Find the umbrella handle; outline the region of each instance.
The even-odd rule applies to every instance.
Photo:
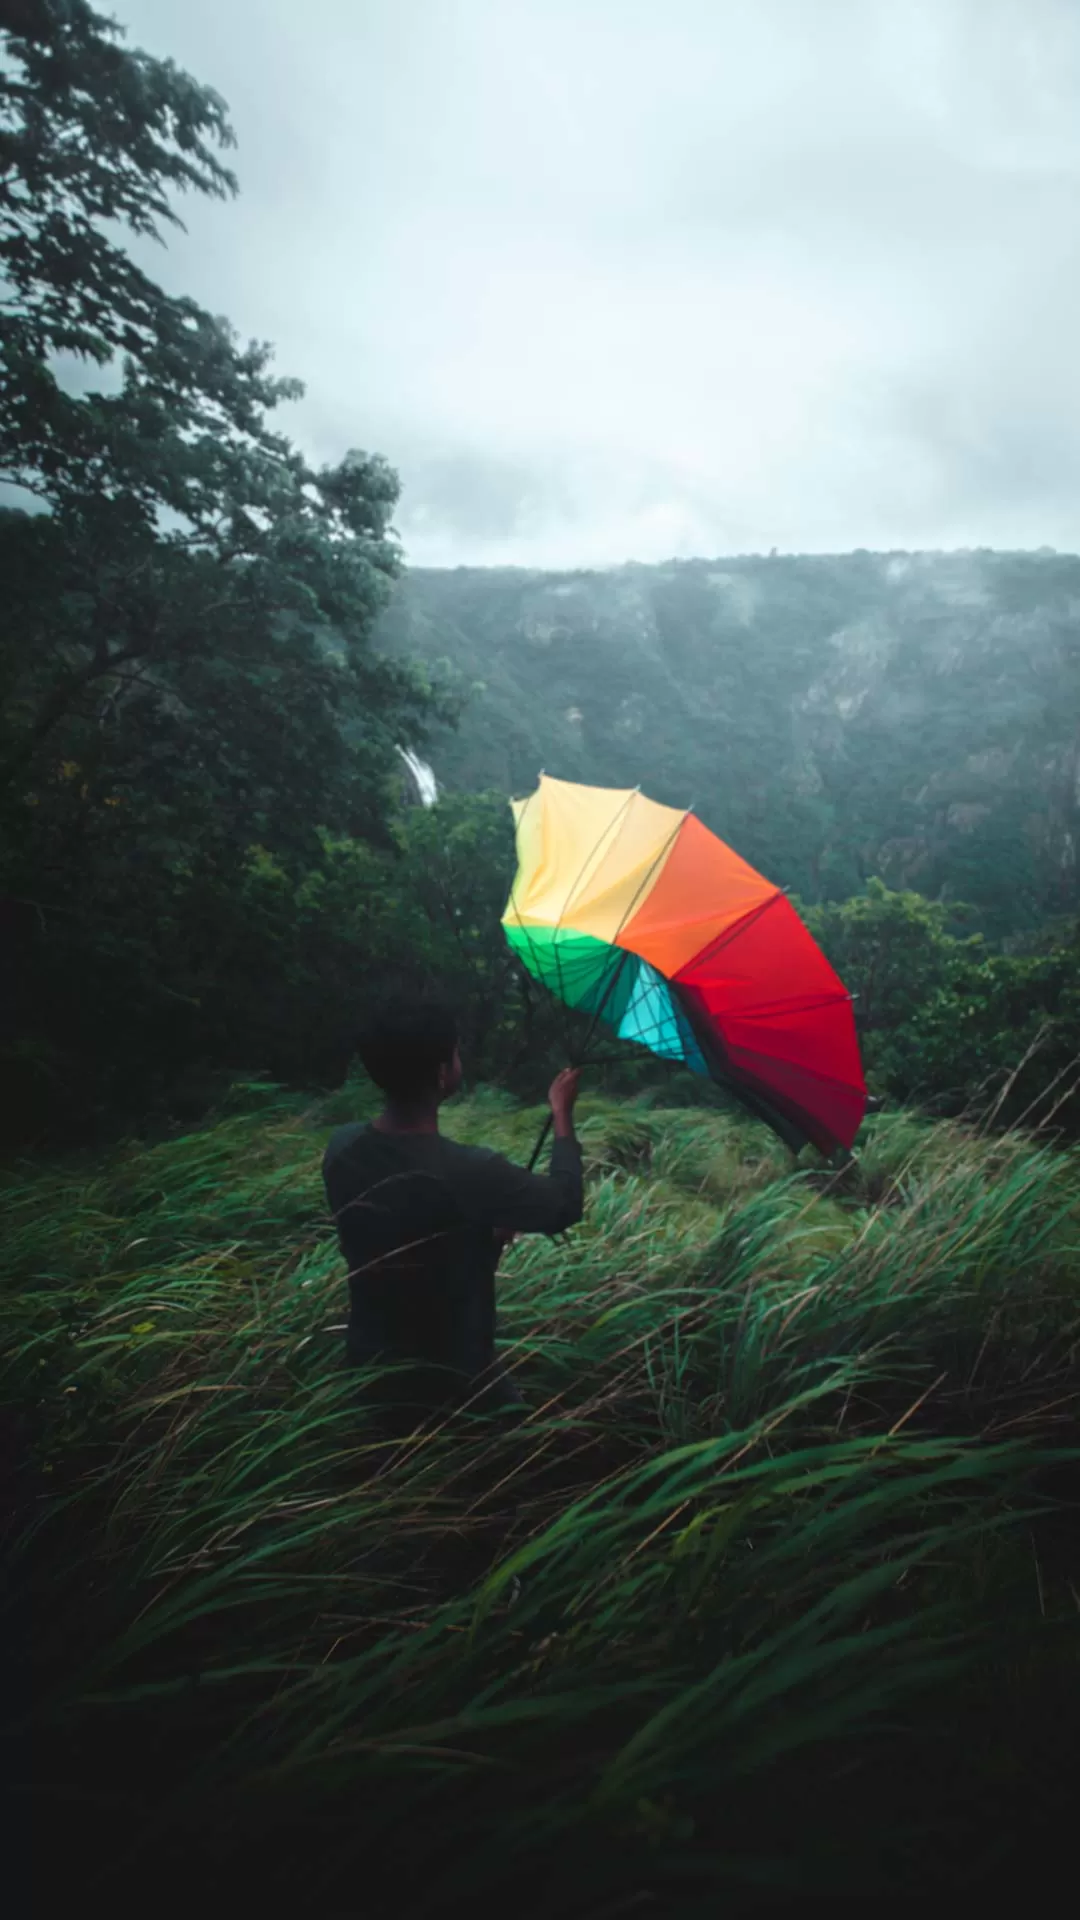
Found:
[[[550,1110],[545,1119],[530,1159],[528,1163],[528,1171],[532,1172],[542,1151],[553,1124],[553,1115]],[[586,1065],[603,1064],[599,1061],[588,1061],[580,1060],[575,1063],[580,1069]]]
[[[532,1154],[527,1164],[530,1172],[534,1169],[553,1125],[553,1114],[549,1111],[545,1119]],[[576,1063],[579,1068],[604,1065],[617,1060],[620,1056],[612,1054],[605,1056],[595,1056],[590,1060],[580,1060]]]

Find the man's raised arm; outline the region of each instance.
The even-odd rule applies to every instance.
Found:
[[[554,1137],[548,1175],[537,1175],[497,1154],[480,1151],[470,1158],[467,1176],[462,1183],[459,1200],[465,1215],[475,1223],[508,1233],[557,1233],[581,1220],[585,1204],[580,1147],[574,1132],[573,1112],[578,1090],[579,1070],[567,1069],[558,1075],[549,1091]]]

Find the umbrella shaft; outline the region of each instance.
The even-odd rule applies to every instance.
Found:
[[[586,1059],[587,1051],[595,1029],[629,956],[625,949],[618,963],[611,973],[603,994],[595,1009],[583,1042],[573,1062],[577,1066],[588,1064]],[[552,1126],[553,1115],[548,1114],[528,1164],[528,1170],[533,1171]]]
[[[549,1113],[544,1123],[531,1157],[528,1163],[528,1169],[530,1173],[534,1168],[553,1124],[553,1115]]]

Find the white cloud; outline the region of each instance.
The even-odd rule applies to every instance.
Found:
[[[277,341],[281,366],[308,382],[289,428],[326,459],[357,443],[384,451],[402,472],[401,528],[413,561],[593,564],[698,552],[917,545],[1077,545],[1080,440],[1080,9],[1067,0],[717,0],[326,0],[297,9],[278,0],[116,0],[134,42],[175,57],[227,97],[239,135],[240,201],[188,209],[190,233],[158,268],[246,330]]]

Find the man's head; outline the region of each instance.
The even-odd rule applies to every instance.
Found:
[[[413,1106],[427,1101],[438,1102],[452,1096],[460,1087],[462,1076],[456,1021],[446,1005],[418,996],[400,996],[373,1009],[364,1022],[356,1046],[367,1073],[394,1105]]]

